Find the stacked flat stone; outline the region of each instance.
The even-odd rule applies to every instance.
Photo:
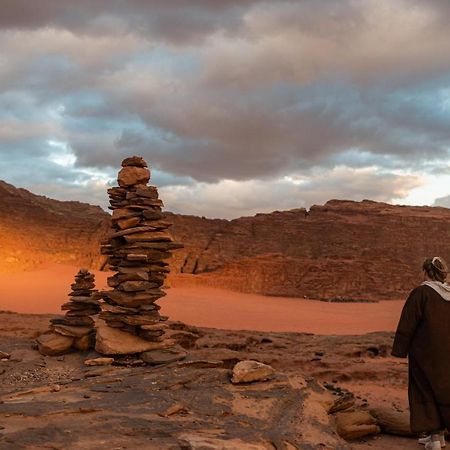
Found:
[[[93,334],[95,330],[94,327],[95,323],[92,317],[100,312],[100,307],[98,291],[95,288],[95,275],[91,273],[86,269],[81,268],[75,277],[75,281],[71,286],[72,291],[69,294],[69,301],[63,304],[61,309],[66,312],[64,317],[51,320],[53,332],[76,338],[82,338]]]
[[[102,242],[101,252],[108,256],[109,269],[117,273],[107,279],[112,290],[102,292],[104,303],[99,317],[104,320],[107,326],[125,332],[153,343],[163,342],[166,317],[159,315],[160,306],[154,302],[166,295],[162,289],[169,267],[166,260],[171,257],[171,250],[182,247],[174,242],[168,230],[171,224],[165,221],[162,209],[163,203],[158,197],[157,187],[146,185],[150,179],[150,170],[143,158],[136,156],[124,159],[118,176],[118,186],[108,190],[112,215],[112,232],[106,240]],[[97,339],[97,350],[104,353],[125,353],[113,348],[105,349],[106,334],[99,327]],[[142,345],[137,345],[135,349],[142,348]],[[155,345],[147,348],[159,348]],[[130,347],[130,354],[134,350]]]
[[[84,351],[94,347],[95,343],[95,322],[91,316],[98,314],[100,310],[99,296],[97,290],[95,290],[95,276],[86,269],[80,269],[75,277],[75,281],[71,286],[72,290],[69,294],[69,301],[63,304],[61,309],[66,312],[64,317],[51,319],[50,332],[40,336],[37,340],[38,348],[41,353],[45,355],[58,355],[66,353],[74,349]]]

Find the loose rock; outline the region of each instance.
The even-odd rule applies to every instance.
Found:
[[[114,362],[114,358],[102,357],[98,357],[100,358],[86,359],[83,363],[87,366],[103,366],[110,365]]]
[[[67,353],[70,349],[73,343],[74,339],[71,337],[65,336],[55,333],[41,335],[36,341],[37,341],[39,352],[44,355],[51,356],[55,356]]]
[[[257,361],[247,360],[238,362],[235,366],[234,365],[231,381],[234,384],[268,380],[274,376],[275,370],[271,366],[261,363]]]
[[[357,439],[364,436],[379,433],[380,429],[375,418],[369,413],[365,411],[357,411],[353,412],[344,412],[336,414],[336,424],[337,432],[343,439],[350,440]]]

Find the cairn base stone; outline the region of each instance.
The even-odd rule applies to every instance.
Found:
[[[62,355],[69,352],[74,341],[72,337],[65,336],[55,333],[45,334],[38,337],[36,341],[38,345],[39,352],[43,355],[49,356],[53,356]]]
[[[124,355],[140,353],[152,350],[158,350],[172,347],[175,344],[173,340],[168,339],[161,342],[151,342],[129,333],[120,330],[120,329],[109,327],[104,321],[99,320],[97,324],[96,344],[95,349],[98,353],[105,355]]]

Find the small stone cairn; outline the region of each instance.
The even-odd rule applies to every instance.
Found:
[[[143,157],[134,156],[122,160],[122,168],[118,175],[118,186],[108,190],[112,215],[112,232],[102,244],[101,250],[103,254],[108,256],[109,269],[117,273],[108,278],[108,286],[113,289],[101,292],[104,301],[97,330],[97,340],[96,349],[99,353],[117,355],[131,354],[170,347],[171,343],[164,338],[167,317],[159,315],[160,306],[154,302],[166,295],[162,289],[169,267],[166,260],[171,257],[172,250],[183,246],[174,242],[168,230],[172,223],[165,222],[162,210],[163,203],[158,197],[157,187],[146,185],[150,179],[150,171]]]
[[[69,295],[69,301],[63,304],[61,308],[63,311],[67,311],[64,317],[55,318],[50,320],[50,332],[39,337],[37,341],[39,350],[42,354],[49,355],[57,355],[66,353],[72,349],[84,351],[94,347],[95,343],[95,334],[94,321],[91,316],[98,314],[100,310],[100,306],[98,293],[95,289],[95,276],[86,269],[81,268],[75,277],[75,281],[71,286],[72,290]]]

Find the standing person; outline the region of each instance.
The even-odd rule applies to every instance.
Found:
[[[419,433],[428,433],[428,437],[424,439],[419,439],[419,443],[425,444],[425,449],[436,450],[445,447],[444,428],[450,428],[450,285],[445,282],[449,267],[441,257],[434,257],[424,261],[423,265],[424,279],[423,283],[411,292],[404,306],[395,336],[392,352],[393,356],[404,358],[408,356],[409,376],[408,396],[409,398],[411,431]]]

